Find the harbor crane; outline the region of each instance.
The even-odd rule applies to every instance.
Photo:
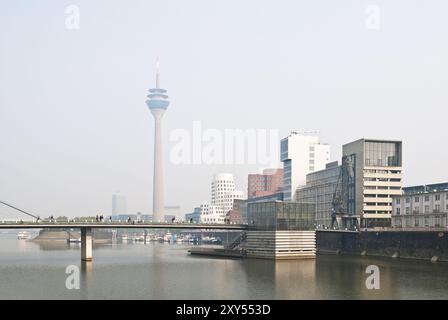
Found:
[[[350,156],[343,156],[340,172],[332,200],[331,224],[331,228],[344,229],[352,229],[359,228],[358,218],[360,218],[349,210],[350,194],[350,187],[354,182],[355,175],[353,161]]]

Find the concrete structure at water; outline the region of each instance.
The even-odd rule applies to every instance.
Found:
[[[169,105],[167,90],[160,88],[159,73],[159,68],[157,62],[156,81],[156,87],[149,90],[148,99],[146,103],[150,110],[154,118],[155,123],[154,138],[154,165],[153,188],[153,219],[155,222],[162,221],[164,217],[164,190],[163,167],[163,155],[162,132],[162,118]]]

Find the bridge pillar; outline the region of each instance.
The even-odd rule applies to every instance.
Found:
[[[84,261],[92,261],[92,241],[93,243],[92,234],[92,228],[86,227],[82,227],[81,230],[81,260]]]

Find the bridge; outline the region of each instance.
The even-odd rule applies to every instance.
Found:
[[[124,223],[120,222],[76,222],[68,221],[64,222],[56,221],[49,222],[45,221],[41,222],[30,222],[18,221],[14,222],[4,221],[0,223],[0,229],[81,229],[81,261],[92,261],[92,246],[93,242],[92,233],[92,229],[115,229],[119,228],[134,229],[184,229],[229,230],[247,230],[248,226],[240,224],[206,224],[184,223],[162,223],[128,222]]]
[[[30,221],[17,220],[13,221],[0,220],[0,230],[3,229],[77,229],[81,230],[81,261],[92,261],[92,246],[93,242],[92,233],[92,229],[116,229],[120,228],[133,229],[180,229],[222,230],[247,230],[249,225],[239,224],[207,224],[180,222],[167,223],[163,222],[160,223],[156,222],[134,221],[127,222],[115,221],[97,221],[94,219],[41,219],[37,216],[4,202],[0,200],[0,203],[34,219]]]

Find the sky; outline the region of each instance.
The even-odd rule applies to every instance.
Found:
[[[192,132],[195,122],[218,135],[226,130],[274,130],[280,138],[292,130],[318,132],[322,142],[330,144],[332,161],[340,159],[342,145],[362,137],[402,140],[404,185],[426,184],[448,181],[447,163],[448,75],[448,2],[407,0],[343,0],[339,1],[255,0],[236,1],[182,0],[153,1],[135,0],[70,1],[52,0],[2,0],[0,4],[0,199],[41,216],[56,215],[75,216],[111,213],[111,195],[116,192],[126,196],[129,213],[152,211],[153,119],[145,104],[147,90],[155,85],[155,63],[159,58],[161,86],[168,90],[171,103],[163,119],[165,163],[165,205],[180,205],[184,214],[210,197],[210,182],[214,172],[234,173],[237,188],[246,191],[248,173],[259,173],[267,165],[263,164],[173,163],[171,153],[176,144],[170,138],[174,131]],[[8,208],[0,208],[0,219],[16,216]]]

